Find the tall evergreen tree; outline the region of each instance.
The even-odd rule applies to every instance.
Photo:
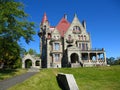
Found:
[[[33,41],[33,35],[35,35],[35,30],[34,32],[35,24],[32,22],[30,22],[27,20],[28,14],[27,15],[24,11],[24,6],[23,4],[19,2],[15,2],[15,0],[0,0],[0,63],[2,62],[3,64],[3,62],[7,64],[8,66],[12,63],[13,64],[15,64],[18,59],[20,59],[20,48],[21,48],[18,43],[18,41],[22,38],[27,42],[25,43],[29,43],[32,39]]]

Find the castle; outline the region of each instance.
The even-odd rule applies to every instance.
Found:
[[[97,66],[103,66],[107,64],[106,61],[106,54],[104,48],[98,49],[92,49],[91,42],[90,34],[86,31],[86,22],[84,21],[81,23],[78,18],[76,14],[75,14],[72,23],[68,22],[67,17],[67,15],[64,15],[64,16],[57,25],[58,26],[53,27],[52,25],[51,27],[47,17],[46,13],[44,13],[42,20],[40,24],[40,31],[38,34],[40,38],[40,44],[41,62],[41,67],[44,68],[53,68],[70,67],[80,67]]]

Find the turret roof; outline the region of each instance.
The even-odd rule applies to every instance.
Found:
[[[46,13],[44,13],[44,15],[42,19],[42,23],[46,22],[47,21],[48,21]]]

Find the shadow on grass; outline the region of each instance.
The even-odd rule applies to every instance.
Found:
[[[3,80],[9,78],[10,76],[14,76],[17,71],[16,69],[0,69],[0,80]]]

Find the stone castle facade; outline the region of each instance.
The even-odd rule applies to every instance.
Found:
[[[84,21],[81,23],[78,18],[76,14],[75,14],[72,23],[68,22],[66,14],[62,19],[61,19],[57,26],[53,27],[54,26],[50,26],[50,24],[46,15],[46,13],[45,13],[40,24],[40,31],[38,34],[40,38],[40,44],[41,60],[41,64],[42,68],[50,68],[73,67],[78,67],[95,66],[102,66],[107,64],[106,61],[106,54],[104,49],[92,49],[91,42],[90,34],[86,31],[86,22]]]

